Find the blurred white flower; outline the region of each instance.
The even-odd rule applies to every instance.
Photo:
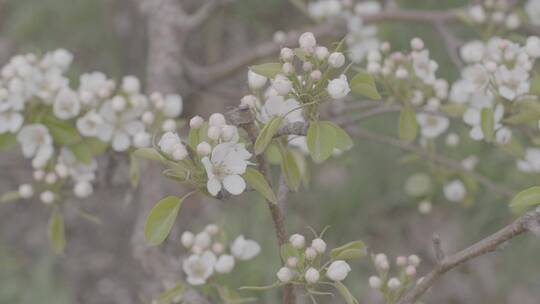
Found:
[[[52,138],[47,128],[41,124],[31,124],[23,127],[17,136],[17,140],[21,145],[23,155],[27,158],[34,158],[34,162],[37,162],[37,167],[42,167],[51,157],[54,151],[52,144]]]
[[[241,194],[246,188],[246,183],[241,175],[245,173],[248,164],[248,160],[252,155],[246,150],[242,144],[226,143],[222,143],[215,146],[210,157],[203,157],[202,162],[205,167],[208,179],[207,186],[208,192],[215,197],[222,188],[223,188],[233,195]]]
[[[273,116],[284,116],[286,122],[290,123],[297,122],[304,122],[303,113],[300,104],[296,99],[290,98],[285,100],[283,96],[273,96],[268,98],[260,110],[259,117],[258,117],[263,123],[267,123]]]
[[[540,149],[538,148],[528,148],[525,150],[525,154],[524,159],[522,159],[517,161],[517,166],[518,170],[527,173],[535,173],[540,172]]]
[[[345,279],[350,271],[351,271],[351,268],[347,262],[341,260],[337,260],[337,261],[332,262],[328,268],[326,275],[329,278],[334,281],[341,281]]]
[[[80,111],[80,103],[77,94],[69,88],[65,88],[60,91],[56,97],[53,104],[53,110],[56,117],[63,120],[72,118],[78,115]]]
[[[457,179],[456,179],[444,185],[443,190],[444,195],[447,200],[453,202],[460,202],[464,200],[466,195],[466,189],[462,181]]]
[[[342,74],[340,77],[332,80],[328,83],[327,91],[331,98],[336,99],[341,99],[345,97],[350,92],[350,88],[346,76]]]
[[[219,257],[215,265],[215,270],[219,273],[230,273],[234,267],[235,263],[234,257],[230,255],[226,254],[224,254]]]
[[[417,121],[421,129],[421,136],[428,139],[436,138],[447,130],[449,125],[449,120],[446,116],[424,113],[418,113],[416,116]]]
[[[89,137],[97,137],[99,133],[101,126],[103,123],[103,119],[95,110],[91,110],[81,117],[76,120],[76,126],[81,135]]]
[[[240,260],[244,261],[249,260],[253,258],[259,254],[261,249],[260,245],[255,241],[245,239],[243,235],[239,235],[234,241],[231,246],[231,252],[233,256]]]
[[[113,110],[111,102],[106,102],[101,106],[99,113],[104,121],[100,126],[98,137],[105,142],[112,142],[112,149],[119,152],[125,151],[132,145],[132,136],[145,130],[144,123],[138,119],[141,114],[138,108],[130,108],[118,113]]]
[[[287,283],[291,281],[294,277],[295,276],[294,272],[290,269],[286,267],[281,267],[283,268],[280,268],[276,275],[279,281],[283,283]]]
[[[262,88],[266,83],[267,82],[267,78],[252,71],[253,70],[248,70],[248,83],[249,87],[253,90],[257,90]]]
[[[210,251],[206,251],[201,255],[192,255],[187,258],[183,263],[183,269],[187,276],[187,282],[192,285],[201,285],[205,284],[208,278],[213,274],[214,270],[214,266],[216,262],[216,258],[214,254]]]

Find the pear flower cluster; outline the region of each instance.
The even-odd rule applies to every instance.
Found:
[[[474,24],[481,26],[487,31],[488,29],[492,31],[494,30],[498,31],[511,30],[517,29],[521,24],[521,20],[517,13],[512,11],[512,4],[506,0],[487,0],[471,6],[467,10],[467,15]]]
[[[391,266],[389,261],[387,255],[383,253],[372,255],[372,260],[376,268],[377,274],[369,278],[369,286],[373,289],[378,290],[384,297],[388,304],[397,302],[410,287],[414,286],[418,280],[416,279],[417,275],[417,269],[421,262],[420,258],[416,255],[404,256],[398,256],[395,261],[396,268],[396,273],[392,276]]]
[[[504,117],[511,113],[505,113],[505,104],[510,102],[518,104],[529,96],[531,87],[531,73],[536,60],[540,55],[540,38],[533,36],[529,36],[524,46],[503,38],[493,37],[485,43],[480,41],[470,41],[461,48],[461,57],[468,65],[462,70],[461,78],[452,85],[449,100],[454,103],[465,105],[466,109],[463,115],[463,121],[471,127],[470,137],[475,140],[482,140],[486,137],[481,126],[481,113],[483,109],[490,109],[493,116],[493,126],[496,142],[502,144],[508,144],[512,137],[512,132],[502,121]]]
[[[182,98],[178,95],[164,95],[155,92],[149,96],[142,94],[139,80],[133,76],[125,76],[119,84],[100,72],[93,72],[80,75],[77,87],[72,86],[66,74],[73,60],[72,54],[62,48],[40,56],[28,54],[14,56],[9,62],[0,69],[0,135],[5,142],[12,138],[20,145],[23,156],[32,160],[34,182],[20,185],[19,198],[30,198],[37,193],[43,203],[50,204],[60,199],[63,195],[61,188],[67,183],[73,186],[73,193],[78,197],[88,197],[93,191],[93,183],[97,166],[95,157],[110,146],[115,152],[126,152],[130,149],[151,146],[151,132],[157,129],[176,129],[176,119],[182,112]]]
[[[309,243],[304,235],[296,233],[290,236],[289,241],[282,249],[282,258],[284,259],[285,265],[279,269],[276,274],[279,284],[295,283],[294,284],[304,285],[306,292],[310,294],[317,294],[316,288],[325,284],[341,284],[340,282],[345,280],[351,270],[352,270],[344,255],[340,255],[334,252],[339,249],[328,250],[326,242],[322,239],[322,235],[316,236]],[[360,251],[364,254],[363,247]],[[328,254],[329,258],[324,259]],[[346,258],[353,258],[351,255]]]
[[[233,271],[236,261],[247,261],[253,259],[259,254],[261,249],[259,244],[255,241],[246,239],[241,234],[228,245],[225,234],[221,227],[214,224],[208,224],[204,230],[196,234],[186,230],[181,236],[181,243],[185,248],[190,250],[190,255],[184,260],[182,265],[187,278],[188,283],[195,286],[204,285],[213,275],[220,274],[227,274]]]
[[[237,195],[243,193],[246,188],[246,182],[242,176],[246,171],[250,159],[252,155],[241,141],[237,127],[226,123],[224,115],[220,113],[213,113],[207,122],[200,116],[193,117],[190,121],[190,134],[195,134],[196,141],[186,144],[177,133],[169,132],[164,133],[158,143],[159,150],[168,158],[175,163],[174,167],[178,168],[179,164],[189,164],[186,170],[189,174],[185,174],[185,180],[200,188],[205,188],[210,195],[215,196],[224,189],[230,194]],[[203,180],[196,179],[196,171],[202,171]],[[190,149],[194,153],[189,153]]]
[[[379,77],[387,86],[391,97],[408,105],[421,109],[416,117],[420,130],[421,135],[423,139],[433,139],[444,133],[449,128],[449,119],[443,115],[437,114],[441,104],[448,98],[448,82],[441,78],[437,78],[436,74],[439,64],[430,58],[429,50],[425,48],[424,42],[419,38],[413,38],[410,43],[412,51],[408,53],[398,52],[390,52],[390,44],[386,42],[382,43],[378,50],[373,50],[368,53],[366,67],[369,72]]]

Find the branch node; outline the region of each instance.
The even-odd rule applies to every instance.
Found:
[[[442,248],[442,243],[439,235],[438,234],[434,234],[433,237],[432,242],[433,240],[433,246],[435,254],[436,259],[438,264],[441,264],[444,259],[446,256]]]

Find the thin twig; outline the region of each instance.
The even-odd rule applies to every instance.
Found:
[[[443,258],[439,263],[410,290],[409,290],[397,304],[413,304],[425,293],[433,286],[436,280],[449,271],[476,257],[495,251],[504,243],[526,232],[531,231],[531,226],[537,227],[540,222],[540,210],[536,210],[528,213],[520,217],[506,227],[457,253]]]

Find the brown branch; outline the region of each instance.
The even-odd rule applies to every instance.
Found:
[[[463,63],[459,55],[459,48],[462,43],[458,39],[446,26],[446,23],[443,21],[436,21],[435,24],[435,28],[442,38],[445,43],[448,50],[448,54],[453,64],[459,69],[463,69]]]
[[[497,232],[487,237],[465,249],[455,254],[445,257],[425,276],[410,291],[409,290],[397,304],[413,304],[425,293],[433,286],[436,280],[449,271],[476,257],[495,251],[504,243],[526,232],[535,232],[540,225],[540,207],[536,210],[528,213],[520,217],[510,224]]]
[[[255,118],[249,107],[245,106],[240,106],[228,112],[227,115],[230,121],[234,124],[242,128],[246,131],[251,142],[254,144],[258,136],[259,132],[258,128],[255,123]],[[287,242],[287,235],[285,229],[283,211],[278,204],[267,200],[267,204],[271,214],[277,239],[278,240],[279,248]],[[256,156],[258,168],[265,178],[267,183],[272,187],[272,178],[267,161],[263,153]],[[284,285],[283,304],[295,304],[295,299],[293,291],[293,286],[290,284]],[[283,199],[287,197],[282,192],[281,197]]]
[[[214,12],[220,7],[226,3],[234,1],[235,0],[208,0],[194,12],[185,18],[183,19],[178,19],[178,25],[184,27],[191,29],[198,28],[211,17]]]

